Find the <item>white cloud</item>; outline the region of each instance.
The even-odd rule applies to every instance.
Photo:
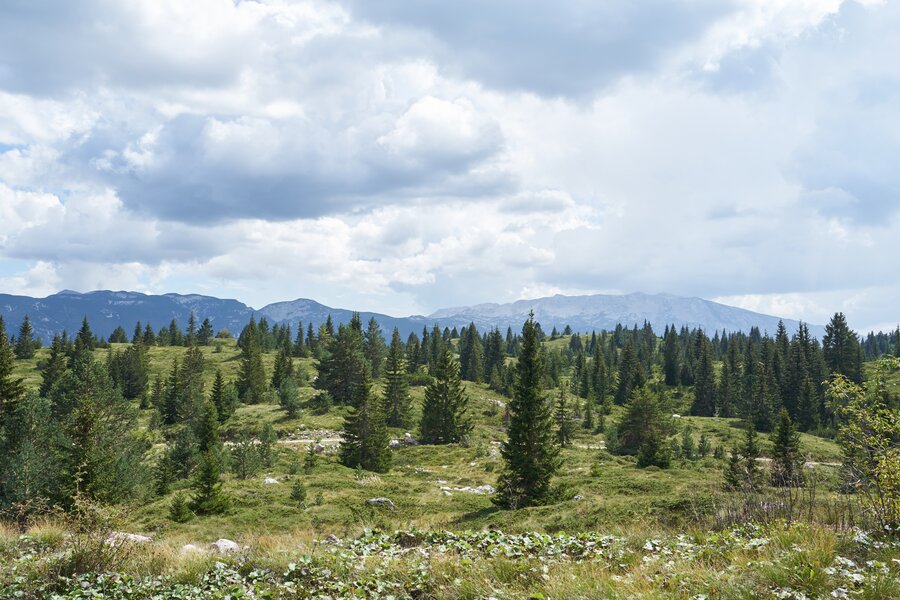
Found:
[[[256,304],[302,295],[345,306],[395,312],[428,312],[442,305],[505,300],[552,291],[657,291],[717,297],[816,322],[841,307],[862,326],[890,321],[900,290],[880,283],[900,279],[895,240],[900,230],[900,184],[893,158],[900,152],[898,42],[900,11],[894,4],[835,0],[617,3],[420,3],[167,1],[122,3],[97,0],[47,9],[38,2],[0,8],[0,255],[32,266],[0,281],[3,288],[19,290],[106,287],[232,295]]]

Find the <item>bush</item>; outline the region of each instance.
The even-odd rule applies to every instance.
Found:
[[[188,507],[188,503],[183,493],[179,493],[174,496],[170,506],[169,518],[176,523],[184,523],[190,520],[194,516]]]
[[[326,414],[330,409],[334,402],[330,393],[323,390],[316,394],[308,403],[308,407],[316,414]]]

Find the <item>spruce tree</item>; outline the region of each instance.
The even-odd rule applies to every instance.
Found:
[[[286,335],[275,361],[273,370],[272,383],[272,387],[277,390],[281,388],[282,385],[285,381],[293,376],[294,369],[293,360],[293,346],[289,338]]]
[[[559,389],[555,406],[555,412],[554,416],[556,423],[557,440],[560,447],[565,447],[569,445],[574,432],[574,426],[572,416],[568,404],[565,389],[561,386]]]
[[[510,412],[508,436],[501,449],[504,466],[498,480],[498,492],[494,499],[495,504],[507,508],[516,508],[546,503],[550,499],[552,478],[560,466],[559,449],[555,437],[552,406],[542,389],[544,365],[538,329],[532,312],[523,327],[516,371],[517,376],[514,395],[508,405]]]
[[[42,380],[39,392],[40,396],[47,397],[55,384],[62,378],[66,371],[67,367],[67,361],[66,350],[61,337],[58,335],[53,338],[50,350],[50,356],[41,373]]]
[[[420,424],[420,438],[426,444],[443,444],[459,442],[471,431],[472,425],[468,413],[468,396],[463,387],[460,375],[460,365],[453,357],[450,350],[446,347],[441,354],[438,360],[431,368],[432,380],[426,388]]]
[[[208,450],[202,454],[191,486],[193,493],[189,506],[193,512],[201,515],[218,514],[225,512],[230,507],[230,500],[223,490],[221,481],[222,469],[220,454],[216,451]]]
[[[0,429],[12,416],[18,403],[25,394],[25,387],[22,379],[13,376],[15,356],[7,335],[5,324],[1,315],[0,317]]]
[[[208,318],[205,318],[202,323],[197,335],[197,343],[202,346],[209,346],[214,336],[213,326]]]
[[[95,347],[95,338],[88,321],[87,316],[86,315],[83,319],[82,325],[75,339],[75,354],[80,354],[87,352],[93,351]]]
[[[598,403],[603,404],[607,394],[608,385],[607,376],[607,368],[600,343],[594,343],[592,352],[593,352],[591,367],[591,384],[594,397]]]
[[[787,411],[783,408],[779,414],[772,437],[773,449],[772,474],[772,484],[779,487],[790,487],[799,485],[802,480],[802,473],[803,459],[800,453],[800,437]]]
[[[385,384],[384,393],[384,401],[387,418],[387,424],[392,427],[406,428],[410,425],[412,404],[409,389],[406,359],[403,346],[398,329],[395,327],[393,331],[384,371]]]
[[[372,378],[375,379],[382,377],[382,369],[386,350],[383,332],[375,317],[371,317],[368,322],[363,341],[363,352],[370,366]]]
[[[634,347],[630,339],[625,345],[619,365],[619,369],[618,386],[616,391],[615,400],[616,404],[624,405],[630,398],[633,390],[637,389],[643,386],[646,380],[643,368],[638,360]]]
[[[460,373],[462,378],[469,381],[480,382],[483,380],[483,355],[480,335],[473,323],[463,330],[459,346],[460,360]]]
[[[664,415],[658,397],[652,393],[646,386],[635,390],[626,408],[625,413],[618,425],[619,441],[619,454],[637,454],[647,435],[652,431],[658,431],[658,438],[663,439],[672,432],[671,420]]]
[[[332,338],[325,331],[326,339],[330,340],[325,348],[321,350],[321,358],[319,366],[319,374],[315,384],[318,389],[329,392],[332,398],[338,403],[347,405],[352,403],[352,397],[357,383],[361,381],[363,372],[371,372],[363,351],[363,337],[358,314],[354,314],[354,318],[349,325],[339,325],[337,335]],[[322,340],[320,333],[320,345]]]
[[[679,379],[680,369],[678,340],[674,325],[671,328],[667,328],[664,338],[664,346],[663,351],[664,363],[663,368],[665,384],[669,386],[676,386],[680,383]]]
[[[288,418],[296,418],[300,412],[301,402],[298,388],[293,378],[288,378],[283,382],[278,390],[279,400],[280,406],[286,411]]]
[[[389,470],[391,462],[391,455],[389,447],[389,437],[385,421],[382,400],[374,397],[371,391],[371,381],[367,368],[354,387],[350,411],[345,418],[340,453],[341,464],[353,468],[360,468],[377,472],[385,472]]]
[[[262,359],[262,352],[259,344],[258,333],[255,321],[252,317],[250,323],[245,330],[246,335],[241,335],[244,339],[241,354],[241,362],[237,388],[241,400],[248,404],[256,404],[263,401],[268,384]]]
[[[699,331],[697,336],[696,345],[697,364],[694,376],[694,388],[695,396],[691,408],[691,415],[711,417],[715,415],[716,403],[716,386],[712,352],[709,340],[703,332]]]
[[[30,359],[34,357],[35,351],[35,341],[33,335],[33,331],[30,320],[27,314],[26,314],[20,327],[16,341],[15,352],[16,358],[21,359]]]
[[[856,383],[861,383],[862,379],[861,353],[857,334],[850,329],[843,313],[837,312],[825,328],[825,334],[823,338],[823,355],[829,372],[833,375],[842,375]]]

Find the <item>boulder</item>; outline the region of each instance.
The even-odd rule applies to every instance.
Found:
[[[393,449],[398,448],[402,445],[401,444],[400,440],[395,439],[391,439],[389,442],[389,447]]]
[[[223,554],[240,552],[241,548],[237,543],[231,540],[221,538],[210,544],[210,549]]]
[[[136,534],[121,532],[111,532],[106,540],[106,545],[115,546],[131,543],[141,544],[151,542],[152,538],[145,536]]]
[[[396,510],[395,509],[395,505],[390,499],[382,497],[377,498],[372,498],[366,501],[368,505],[376,506],[385,507],[392,511]]]
[[[187,544],[182,546],[180,550],[181,554],[195,554],[202,553],[203,549],[197,545],[191,544]]]
[[[277,479],[269,477],[264,478],[264,485],[280,484],[278,483],[280,483]]]

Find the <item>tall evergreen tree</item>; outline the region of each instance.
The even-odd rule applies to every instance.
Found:
[[[192,484],[193,495],[189,504],[190,509],[199,515],[219,514],[224,512],[230,507],[230,499],[222,488],[221,476],[223,470],[220,452],[209,450],[202,453]]]
[[[75,339],[75,354],[81,354],[87,352],[93,351],[96,345],[96,341],[87,318],[85,315],[80,329]]]
[[[371,381],[368,369],[364,369],[353,388],[352,403],[350,411],[345,418],[340,454],[341,463],[349,467],[356,467],[377,472],[385,472],[390,469],[391,456],[382,399],[375,398],[371,391]]]
[[[642,386],[634,391],[626,407],[625,412],[618,426],[618,452],[622,454],[637,454],[651,432],[660,442],[673,432],[673,427],[670,419],[666,417],[661,407],[659,398],[646,386]]]
[[[431,444],[444,444],[458,442],[468,435],[472,427],[468,412],[468,396],[462,386],[459,363],[454,359],[450,350],[446,347],[431,371],[432,380],[426,388],[420,424],[420,437],[423,442]]]
[[[601,404],[604,403],[607,393],[608,388],[607,367],[600,343],[595,343],[592,350],[591,377],[591,384],[594,398]]]
[[[664,338],[664,343],[663,351],[664,363],[663,368],[665,384],[669,386],[676,386],[680,383],[679,378],[680,371],[679,358],[680,353],[678,344],[678,340],[674,325],[670,328],[667,328]]]
[[[241,352],[241,364],[237,387],[239,395],[242,401],[248,404],[256,404],[263,401],[267,387],[267,383],[262,357],[262,351],[259,344],[259,338],[255,320],[251,316],[251,321],[245,329],[246,336],[241,336],[244,340]]]
[[[384,391],[384,401],[388,426],[405,428],[410,426],[411,418],[411,398],[409,392],[408,377],[405,354],[398,329],[395,327],[393,331],[384,371],[385,384]]]
[[[624,347],[619,365],[618,384],[615,397],[616,404],[624,405],[630,398],[632,391],[643,386],[646,380],[643,368],[638,360],[633,343],[629,340]]]
[[[209,318],[204,318],[197,334],[197,344],[201,346],[209,346],[211,343],[214,336],[214,330]]]
[[[50,350],[50,356],[43,368],[41,375],[42,379],[39,394],[42,397],[47,397],[55,384],[62,378],[66,371],[67,367],[67,362],[66,349],[61,337],[57,334],[53,339]]]
[[[20,359],[30,359],[34,357],[35,351],[35,342],[33,334],[33,329],[28,315],[26,314],[20,327],[16,341],[15,352],[16,358]]]
[[[843,313],[837,312],[825,327],[825,334],[823,338],[823,351],[825,362],[829,371],[833,375],[843,375],[855,383],[862,383],[862,356],[857,334],[850,329]]]
[[[293,359],[294,351],[293,344],[286,335],[282,342],[282,346],[278,353],[274,364],[272,380],[272,387],[277,390],[280,389],[284,381],[293,377],[294,369]]]
[[[552,478],[560,466],[559,449],[555,437],[552,406],[542,389],[544,365],[537,324],[532,312],[523,327],[518,362],[516,367],[517,375],[514,395],[508,405],[510,416],[507,439],[500,450],[505,465],[498,479],[498,491],[494,501],[497,505],[513,509],[547,502],[550,498]]]
[[[803,459],[800,453],[800,437],[787,411],[783,408],[779,414],[772,437],[773,449],[772,474],[772,484],[781,487],[797,486],[802,480]]]
[[[364,334],[363,347],[363,352],[371,368],[371,374],[374,379],[381,378],[384,359],[386,353],[386,349],[383,331],[375,318],[371,317],[367,325],[367,328]]]
[[[12,418],[18,404],[26,393],[23,380],[13,375],[15,356],[7,335],[5,324],[2,316],[0,316],[0,430],[4,424]]]
[[[460,373],[462,378],[469,381],[479,382],[483,381],[483,354],[481,340],[474,323],[471,323],[468,328],[464,328],[461,336],[459,348],[460,356]]]
[[[332,338],[327,347],[322,353],[316,387],[321,390],[329,392],[335,401],[340,404],[351,404],[355,386],[361,381],[364,370],[371,373],[363,351],[363,337],[358,315],[354,315],[354,320],[348,325],[340,325],[336,336]]]
[[[698,331],[696,343],[697,368],[696,366],[694,389],[695,395],[691,410],[691,415],[711,417],[715,415],[716,407],[716,386],[712,352],[709,340],[702,331]]]
[[[560,447],[566,447],[571,443],[571,439],[574,433],[574,427],[575,427],[564,387],[560,386],[555,405],[555,412],[554,416],[556,424],[557,441]]]

